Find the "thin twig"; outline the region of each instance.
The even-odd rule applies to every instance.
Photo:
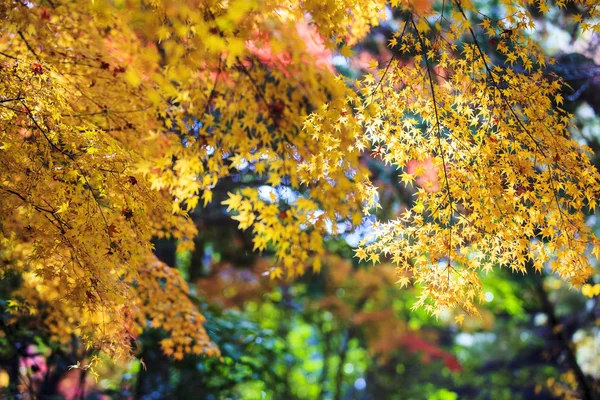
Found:
[[[219,60],[219,67],[210,93],[208,97],[206,105],[204,109],[203,115],[207,113],[211,104],[216,91],[217,84],[220,77],[221,70],[222,66],[222,62],[220,58]]]
[[[18,97],[16,98],[0,100],[0,103],[4,103],[16,101],[19,101],[23,99],[23,97]]]
[[[431,91],[436,121],[438,147],[439,147],[443,165],[444,180],[449,199],[450,210],[451,212],[449,216],[450,220],[448,222],[449,235],[448,242],[448,280],[450,271],[452,258],[450,254],[452,247],[452,228],[451,223],[454,204],[446,169],[446,157],[442,142],[442,133],[438,110],[433,79],[431,72],[431,68],[428,57],[425,50],[425,43],[419,32],[415,23],[411,15],[411,21],[422,47],[422,54],[425,60],[428,78]]]
[[[18,30],[18,34],[24,42],[29,51],[33,54],[38,61],[41,61],[39,57],[35,51],[33,49],[25,38],[22,32]]]
[[[20,59],[14,56],[12,56],[3,52],[0,52],[0,56],[1,55],[5,57],[19,61]]]
[[[387,66],[381,78],[376,86],[373,90],[371,94],[371,103],[374,95],[383,82],[393,61],[395,60],[396,56],[397,55],[393,54],[387,65]],[[408,24],[408,22],[406,22],[399,38],[399,42],[400,41],[402,40]]]

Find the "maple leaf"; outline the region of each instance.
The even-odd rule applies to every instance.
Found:
[[[402,173],[401,175],[401,179],[402,183],[406,186],[412,185],[415,179],[415,176],[411,174],[407,173]]]
[[[225,200],[220,204],[227,205],[227,210],[228,212],[234,210],[238,210],[240,207],[242,200],[242,196],[239,194],[235,194],[230,192],[228,193],[229,199]]]

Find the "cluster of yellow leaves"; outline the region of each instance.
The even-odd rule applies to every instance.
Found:
[[[331,43],[335,43],[339,44],[343,42],[349,45],[353,45],[368,33],[371,26],[378,25],[379,19],[383,17],[386,4],[385,0],[373,0],[369,1],[355,0],[330,0],[326,1],[318,0],[308,0],[300,2],[296,0],[288,0],[283,3],[283,8],[290,10],[289,15],[291,20],[302,19],[302,13],[308,13],[311,17],[313,22],[318,28],[323,37],[330,39],[334,39]]]
[[[129,279],[137,290],[138,296],[130,307],[131,312],[135,311],[135,318],[143,326],[164,329],[170,336],[161,342],[161,346],[166,355],[171,355],[178,360],[182,359],[185,354],[197,354],[218,355],[219,351],[209,338],[202,324],[206,319],[198,312],[198,306],[190,299],[188,286],[178,271],[155,259],[150,259],[138,273]]]
[[[196,228],[186,214],[200,203],[211,203],[215,185],[249,175],[256,179],[241,192],[245,200],[230,205],[242,227],[254,227],[256,250],[272,245],[282,264],[273,275],[302,273],[308,257],[322,252],[323,237],[341,220],[360,223],[360,201],[352,196],[351,179],[339,164],[318,178],[304,177],[296,166],[326,149],[301,129],[306,115],[328,100],[345,97],[349,90],[335,78],[328,57],[336,42],[356,40],[378,21],[383,1],[334,0],[329,2],[231,1],[80,1],[26,2],[1,0],[0,61],[0,246],[3,274],[18,273],[27,279],[16,295],[34,313],[48,303],[54,311],[46,322],[58,341],[75,333],[114,356],[127,354],[136,316],[143,325],[145,308],[160,299],[160,309],[149,308],[153,325],[172,332],[162,347],[179,358],[185,353],[216,352],[201,326],[202,318],[171,286],[186,290],[178,275],[149,261],[152,237],[175,237],[183,248],[191,249]],[[286,186],[295,191],[297,200],[264,201],[259,198],[256,182],[274,188]],[[347,142],[332,142],[337,159],[342,160]],[[345,160],[348,166],[357,165],[358,153]]]
[[[47,330],[53,342],[68,345],[75,336],[83,338],[87,344],[101,349],[109,356],[116,358],[129,356],[128,349],[145,327],[165,330],[169,337],[160,343],[166,355],[173,355],[175,359],[182,359],[184,354],[205,354],[211,356],[219,355],[219,351],[209,338],[202,324],[205,320],[198,310],[198,305],[191,300],[187,285],[177,270],[171,268],[150,255],[140,267],[138,271],[132,271],[121,280],[132,289],[120,305],[98,297],[92,285],[86,289],[87,302],[78,305],[73,303],[74,299],[65,299],[63,287],[73,285],[77,280],[69,277],[66,281],[55,277],[50,279],[35,275],[45,267],[39,263],[33,271],[23,272],[23,284],[13,294],[16,300],[11,309],[14,318],[26,318],[33,327]],[[19,259],[5,259],[2,261],[14,263]]]
[[[431,157],[438,173],[438,190],[417,186],[414,205],[392,221],[374,223],[374,239],[365,240],[357,253],[358,258],[378,262],[381,255],[391,258],[401,273],[410,273],[414,281],[424,286],[418,304],[436,315],[444,307],[461,307],[466,313],[476,313],[474,301],[481,296],[479,273],[497,267],[506,267],[522,273],[540,271],[546,266],[574,286],[581,287],[592,273],[588,249],[598,258],[600,243],[586,224],[582,209],[595,210],[600,192],[600,176],[589,160],[591,150],[571,139],[569,115],[560,108],[562,101],[560,79],[546,74],[544,55],[525,32],[533,26],[533,18],[520,2],[502,1],[507,10],[505,19],[493,20],[483,16],[480,28],[473,27],[467,15],[476,11],[469,1],[449,3],[443,16],[434,17],[435,27],[413,12],[390,44],[392,51],[413,56],[413,62],[406,62],[396,55],[378,79],[368,75],[361,84],[366,111],[358,113],[366,135],[381,150],[381,159],[403,169],[410,160],[425,161]],[[496,47],[496,59],[504,58],[506,65],[495,65],[482,50],[484,40]],[[411,173],[404,169],[402,181],[410,185],[423,171]]]
[[[247,187],[224,203],[243,229],[253,228],[255,250],[273,249],[280,263],[272,271],[271,277],[293,276],[303,273],[308,258],[321,253],[323,238],[336,230],[336,223],[359,224],[361,201],[354,195],[351,174],[358,175],[358,152],[345,153],[352,142],[351,130],[345,129],[346,139],[334,138],[326,142],[315,141],[311,130],[302,131],[308,113],[332,99],[343,105],[345,97],[351,93],[343,81],[335,79],[329,61],[333,30],[339,32],[349,26],[354,39],[367,32],[368,25],[375,22],[383,6],[377,2],[364,2],[367,6],[359,12],[354,1],[334,1],[325,5],[308,2],[279,3],[257,2],[247,14],[227,23],[219,21],[228,18],[237,4],[210,8],[211,19],[199,21],[196,30],[205,29],[202,35],[186,35],[182,54],[167,55],[169,63],[186,66],[187,75],[177,74],[177,100],[164,117],[166,122],[161,132],[154,131],[156,139],[167,137],[169,144],[161,155],[154,155],[139,165],[138,171],[148,177],[154,189],[167,189],[175,198],[174,211],[191,210],[199,203],[206,205],[212,201],[213,191],[221,183],[240,181],[245,175]],[[328,151],[329,169],[318,172],[299,170],[298,165],[318,157]],[[261,186],[275,192],[280,188],[291,189],[291,196],[271,194],[262,199],[259,192]],[[168,19],[176,21],[184,18],[188,24],[191,17],[180,10],[169,10]],[[241,40],[244,46],[235,58],[231,57],[231,45]],[[335,106],[328,115],[339,119],[339,107]],[[213,40],[220,44],[207,48],[203,47]],[[366,171],[361,168],[361,179],[365,181]],[[317,257],[312,263],[317,270],[319,262]],[[308,11],[313,21],[305,20]]]
[[[39,66],[41,73],[36,72],[37,65],[15,61],[3,65],[0,71],[0,89],[5,99],[0,110],[1,122],[0,206],[3,211],[0,234],[0,250],[6,258],[14,260],[3,265],[3,274],[11,270],[24,273],[24,281],[44,299],[50,302],[63,302],[70,310],[62,314],[81,313],[78,307],[94,311],[103,306],[111,319],[117,318],[121,304],[131,301],[131,286],[121,278],[144,264],[144,259],[152,249],[150,239],[165,229],[179,238],[193,237],[196,229],[185,216],[171,214],[170,197],[150,189],[132,170],[136,157],[124,149],[119,138],[107,135],[99,123],[81,119],[86,113],[75,105],[78,94],[74,95],[67,71],[59,72],[48,65]],[[94,322],[70,316],[51,325],[67,338],[79,326],[96,330]],[[110,339],[96,337],[97,344],[107,351],[116,352],[108,344]],[[106,114],[101,117],[107,125],[118,123]],[[99,91],[96,100],[104,101]]]
[[[367,169],[359,165],[360,152],[354,143],[359,125],[350,121],[349,110],[336,102],[344,103],[343,96],[339,100],[322,106],[306,120],[304,130],[300,135],[305,144],[296,143],[296,138],[289,138],[286,142],[290,149],[289,155],[283,161],[276,158],[266,159],[271,169],[277,170],[289,160],[290,168],[286,170],[287,187],[293,190],[271,191],[263,196],[255,189],[245,188],[238,194],[232,194],[223,204],[228,206],[227,211],[235,211],[234,219],[239,221],[240,229],[253,228],[255,250],[263,250],[270,244],[279,262],[272,272],[272,277],[281,277],[284,271],[289,277],[304,273],[307,259],[313,254],[317,256],[313,261],[313,269],[318,271],[320,267],[319,255],[323,254],[323,240],[327,235],[339,233],[342,228],[358,226],[362,221],[361,207],[369,187]],[[272,181],[274,176],[272,171],[267,182],[277,187]],[[330,134],[330,130],[336,131],[335,135]]]

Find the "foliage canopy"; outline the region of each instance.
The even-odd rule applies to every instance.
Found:
[[[190,299],[184,279],[152,256],[152,238],[178,238],[180,250],[192,249],[196,228],[187,213],[212,202],[214,190],[232,190],[224,204],[243,230],[251,228],[255,251],[272,251],[277,261],[269,273],[272,278],[300,276],[308,267],[320,271],[324,239],[343,230],[365,228],[365,216],[377,211],[378,199],[366,161],[369,153],[402,171],[401,181],[417,188],[412,206],[390,221],[373,222],[356,256],[376,263],[387,257],[396,264],[400,285],[416,282],[423,287],[418,304],[434,315],[447,306],[473,315],[481,290],[480,272],[502,267],[525,273],[548,268],[578,288],[590,277],[589,247],[597,258],[600,244],[584,221],[584,211],[595,211],[600,191],[600,176],[589,160],[590,149],[570,138],[570,115],[561,109],[563,82],[545,68],[551,63],[531,37],[536,14],[549,11],[545,1],[502,0],[489,12],[475,9],[469,0],[443,2],[355,0],[309,1],[233,0],[31,1],[1,0],[0,45],[0,253],[3,277],[23,276],[11,307],[16,315],[27,313],[63,341],[73,332],[114,357],[125,356],[144,326],[163,327],[171,336],[161,342],[165,352],[180,360],[187,353],[218,355],[202,325],[204,319]],[[348,80],[335,72],[328,60],[335,51],[342,56],[385,16],[386,6],[404,17],[388,44],[394,55],[386,65],[359,80]],[[597,32],[600,10],[594,0],[558,1],[557,6],[573,8],[572,21]],[[430,165],[434,176],[426,179],[425,165]]]

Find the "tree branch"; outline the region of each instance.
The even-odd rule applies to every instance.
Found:
[[[33,49],[25,38],[22,32],[18,30],[18,34],[24,42],[27,48],[35,57],[38,61],[41,61],[39,57],[35,51]]]

